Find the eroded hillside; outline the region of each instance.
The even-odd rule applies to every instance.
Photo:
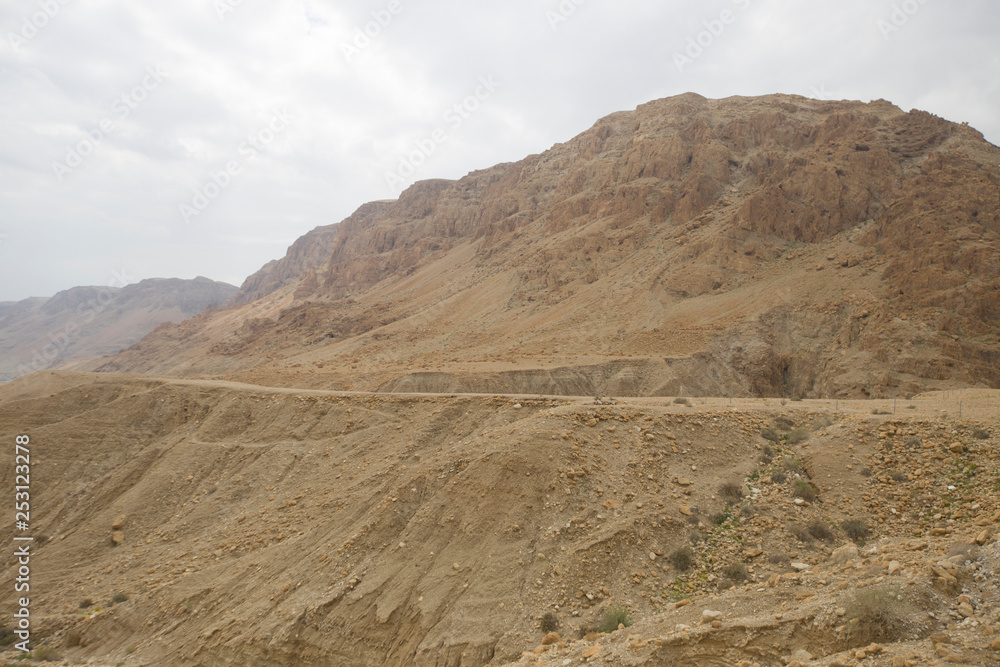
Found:
[[[951,656],[966,664],[997,664],[991,647],[999,617],[994,529],[1000,521],[997,392],[920,396],[891,415],[892,403],[629,400],[560,399],[548,397],[351,394],[143,376],[40,373],[0,387],[0,439],[30,434],[34,553],[31,563],[35,639],[52,644],[71,660],[130,665],[371,665],[596,664],[783,664],[799,651],[848,664],[865,646],[873,665]],[[874,641],[852,622],[854,590],[894,586],[903,603],[897,634]],[[0,587],[4,624],[10,625],[16,560],[8,553]],[[594,632],[615,607],[626,608],[636,625],[607,635]],[[543,621],[561,635],[544,643]],[[13,486],[13,466],[3,471],[4,485]]]

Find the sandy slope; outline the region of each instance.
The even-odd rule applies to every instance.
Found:
[[[693,407],[653,398],[596,405],[593,398],[354,394],[157,377],[60,373],[39,373],[0,388],[0,438],[10,443],[18,432],[32,436],[32,530],[39,541],[32,562],[34,631],[76,662],[91,658],[130,665],[477,665],[515,661],[539,644],[541,615],[554,612],[566,641],[521,663],[579,664],[596,645],[601,664],[732,664],[742,659],[770,665],[802,648],[818,656],[836,656],[851,645],[837,608],[848,607],[850,590],[886,580],[900,584],[912,607],[903,644],[892,644],[864,664],[890,664],[894,655],[932,655],[931,633],[951,632],[951,651],[971,664],[989,664],[997,614],[995,543],[990,532],[1000,518],[997,392],[961,396],[976,418],[958,420],[944,397],[921,397],[891,415],[871,415],[871,404],[789,403],[695,399]],[[841,524],[848,518],[866,518],[873,530],[861,552],[841,564],[830,561],[831,551],[847,541]],[[926,564],[985,532],[980,555],[945,564],[958,583],[941,582]],[[627,606],[637,623],[626,631],[578,641],[614,605]],[[11,623],[14,562],[8,554],[0,587],[4,624]],[[833,531],[834,541],[796,538],[793,531],[818,520]],[[695,567],[684,572],[671,565],[671,553],[693,540]],[[819,499],[799,505],[791,495],[797,474],[812,485]],[[724,566],[743,562],[752,581],[732,588]],[[771,443],[760,436],[765,427],[790,435],[803,428],[804,441]],[[971,601],[971,621],[950,617],[964,588]],[[728,506],[721,492],[723,483],[735,482],[746,496]],[[704,609],[724,611],[720,628],[697,624]],[[13,486],[13,465],[5,466],[2,484]],[[791,562],[806,564],[807,571],[792,575]],[[898,560],[902,567],[888,576],[888,560]],[[109,607],[116,592],[129,599]]]

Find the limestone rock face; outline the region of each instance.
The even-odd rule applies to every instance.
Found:
[[[610,115],[579,136],[525,159],[476,171],[458,180],[421,180],[394,201],[367,203],[343,222],[315,229],[291,246],[286,256],[247,279],[232,308],[154,335],[101,367],[106,370],[216,373],[262,382],[278,373],[289,384],[400,391],[472,391],[591,395],[724,395],[881,397],[905,395],[960,383],[1000,386],[1000,151],[974,130],[919,111],[904,112],[888,102],[817,101],[789,95],[713,100],[687,93]]]

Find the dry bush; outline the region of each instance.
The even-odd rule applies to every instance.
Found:
[[[794,481],[793,486],[792,495],[809,502],[815,501],[817,496],[814,489],[810,483],[804,479],[799,478]]]
[[[743,499],[744,494],[742,485],[732,482],[727,482],[722,485],[719,490],[721,497],[728,502],[736,503]]]
[[[788,478],[787,474],[781,471],[777,471],[771,474],[771,478],[772,482],[778,484],[782,484],[786,482]]]
[[[556,631],[559,627],[559,623],[558,618],[554,612],[548,612],[542,616],[540,623],[540,628],[543,633],[550,633]]]
[[[811,434],[806,428],[794,428],[787,434],[787,442],[790,444],[799,444],[808,440]]]
[[[801,542],[811,542],[813,538],[807,528],[798,524],[792,524],[788,527],[788,531]]]
[[[690,570],[694,566],[696,559],[695,552],[690,548],[685,546],[677,549],[669,555],[669,559],[671,563],[677,570],[684,571]]]
[[[628,611],[623,607],[613,607],[605,612],[604,619],[599,628],[599,632],[608,633],[616,631],[620,625],[627,627],[631,626],[633,621]]]
[[[833,541],[835,538],[835,534],[827,525],[819,521],[814,521],[808,525],[808,531],[813,538],[825,541]]]
[[[882,586],[857,590],[848,606],[846,615],[849,647],[863,646],[876,642],[891,643],[902,637],[906,629],[906,606],[903,602],[898,588]]]
[[[849,538],[856,543],[863,544],[865,540],[868,536],[870,531],[867,521],[860,519],[851,519],[844,522],[841,527]]]
[[[722,572],[727,578],[737,582],[747,581],[749,578],[749,574],[745,565],[741,563],[732,563],[722,567]]]

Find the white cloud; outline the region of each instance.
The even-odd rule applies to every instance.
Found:
[[[0,235],[0,300],[47,294],[78,284],[105,284],[111,271],[124,267],[136,277],[205,275],[237,282],[283,252],[289,241],[317,225],[340,221],[363,202],[388,196],[385,173],[443,122],[445,112],[474,92],[480,77],[494,76],[502,85],[440,143],[413,178],[452,177],[541,151],[591,126],[601,116],[660,97],[691,91],[710,97],[824,91],[836,99],[889,99],[905,109],[922,108],[956,121],[966,121],[1000,144],[1000,61],[993,44],[1000,31],[1000,8],[988,0],[971,0],[958,4],[929,0],[886,40],[878,26],[903,0],[856,0],[819,4],[774,0],[733,0],[611,3],[606,0],[513,0],[507,3],[414,2],[406,0],[349,63],[343,49],[368,22],[385,17],[390,0],[238,2],[220,19],[211,1],[189,0],[155,4],[70,0],[15,52],[9,42],[39,10],[38,0],[19,0],[0,6]],[[115,102],[142,83],[147,68],[159,66],[168,73],[60,184],[51,168],[107,118],[115,118]],[[241,161],[241,171],[191,224],[185,225],[177,209],[233,158]],[[242,141],[263,128],[277,109],[294,109],[298,118],[250,162],[239,153]],[[679,72],[672,58],[726,11],[736,16],[694,62]],[[546,11],[567,13],[553,30]]]

